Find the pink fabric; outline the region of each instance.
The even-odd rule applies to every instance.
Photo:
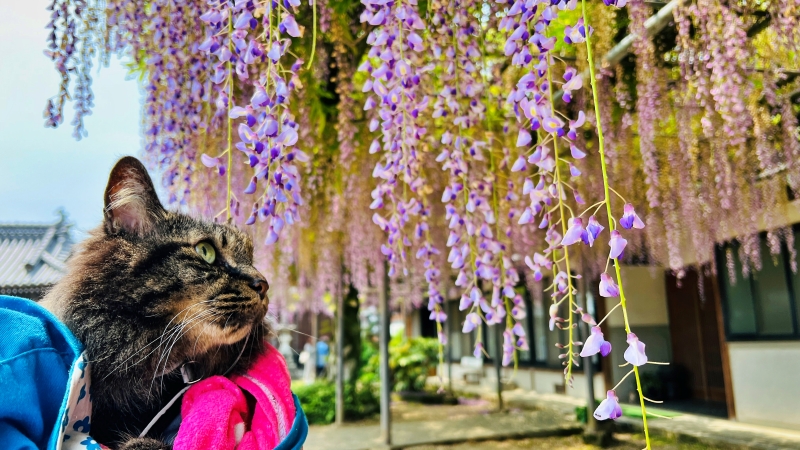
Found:
[[[245,374],[233,376],[229,379],[221,376],[210,377],[197,383],[186,392],[182,401],[182,421],[173,446],[173,450],[272,450],[283,440],[290,430],[296,413],[290,387],[290,378],[284,358],[275,348],[268,344],[266,350]],[[255,405],[249,407],[243,390],[255,397]]]

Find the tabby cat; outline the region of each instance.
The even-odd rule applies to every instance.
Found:
[[[253,244],[249,237],[231,225],[211,223],[163,209],[145,167],[134,157],[125,157],[118,162],[111,172],[105,194],[104,221],[90,235],[69,263],[68,273],[44,298],[43,303],[61,319],[85,346],[91,366],[93,412],[91,432],[94,439],[112,448],[128,450],[170,449],[169,445],[153,437],[138,438],[139,434],[164,405],[184,386],[180,366],[191,361],[201,377],[244,370],[262,349],[268,328],[264,321],[268,306],[268,285],[261,273],[253,267]],[[148,436],[160,436],[157,428]]]

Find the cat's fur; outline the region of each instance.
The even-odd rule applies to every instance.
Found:
[[[159,201],[147,171],[137,159],[128,156],[118,162],[111,173],[105,195],[104,223],[92,232],[69,263],[68,273],[46,296],[43,303],[60,317],[86,348],[91,364],[93,414],[91,433],[96,440],[113,448],[146,450],[170,448],[156,440],[134,438],[183,385],[178,366],[187,361],[196,361],[203,376],[225,373],[235,362],[235,370],[243,370],[262,349],[268,328],[264,321],[268,305],[266,280],[253,266],[253,246],[250,237],[230,225],[210,223],[165,210]],[[201,240],[211,243],[216,251],[216,260],[210,264],[194,249]]]

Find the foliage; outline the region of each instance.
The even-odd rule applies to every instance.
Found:
[[[390,341],[389,352],[389,365],[393,378],[393,390],[397,392],[406,391],[420,392],[424,390],[427,377],[431,368],[435,367],[438,362],[438,343],[436,339],[419,337],[413,338],[405,338],[401,336],[396,336]]]
[[[347,420],[358,420],[371,417],[379,411],[379,388],[380,380],[378,372],[378,353],[377,348],[372,342],[365,340],[358,347],[361,351],[359,364],[355,365],[355,374],[345,386],[345,414]],[[307,385],[293,386],[293,390],[298,397],[311,424],[325,424],[332,423],[335,419],[335,385],[327,380],[317,382]]]
[[[301,404],[308,420],[309,424],[325,424],[332,423],[335,419],[335,387],[332,383],[325,381],[317,381],[317,382],[301,386],[293,389]]]
[[[297,396],[307,417],[309,424],[329,424],[335,420],[335,385],[327,381],[318,381],[311,384],[299,386],[293,389]],[[345,384],[344,390],[345,416],[347,420],[359,420],[371,417],[379,411],[379,400],[374,386],[370,384],[354,383],[356,384]]]

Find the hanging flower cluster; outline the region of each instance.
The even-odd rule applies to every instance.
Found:
[[[423,77],[432,67],[420,65],[424,48],[421,32],[426,26],[417,13],[417,0],[411,0],[388,3],[381,1],[361,0],[366,7],[361,16],[361,21],[376,26],[366,39],[371,48],[359,70],[370,74],[362,90],[369,93],[364,110],[377,109],[377,116],[370,119],[369,130],[376,131],[380,126],[382,133],[382,143],[377,139],[370,145],[370,153],[383,152],[383,157],[375,166],[373,177],[379,179],[379,184],[373,191],[371,209],[389,209],[386,216],[376,212],[372,219],[388,236],[388,241],[380,247],[389,262],[389,275],[393,276],[401,269],[405,277],[409,276],[407,248],[413,246],[412,239],[418,243],[415,257],[423,262],[424,276],[427,283],[428,309],[440,328],[447,315],[439,307],[443,300],[439,285],[440,273],[434,257],[440,253],[430,238],[429,219],[431,211],[427,196],[429,188],[423,170],[423,149],[420,143],[427,131],[422,124],[422,115],[430,100],[419,87]]]
[[[88,135],[84,126],[84,117],[90,114],[93,103],[90,73],[97,48],[103,46],[95,42],[95,38],[103,35],[98,18],[103,12],[101,2],[83,1],[53,0],[46,9],[50,12],[50,20],[46,27],[49,31],[45,55],[52,61],[61,78],[58,95],[48,100],[44,113],[45,119],[45,126],[54,128],[63,123],[65,103],[69,100],[74,101],[75,114],[72,123],[74,130],[73,136],[78,140]],[[75,85],[70,93],[70,84],[74,76]],[[107,52],[103,52],[102,58],[107,59]]]
[[[206,11],[200,18],[208,25],[207,37],[198,48],[208,53],[214,62],[214,72],[210,81],[227,88],[219,90],[216,104],[218,109],[225,112],[228,122],[228,148],[221,154],[214,157],[204,154],[201,159],[206,166],[217,168],[222,176],[228,170],[228,190],[227,213],[238,212],[239,201],[230,188],[230,172],[233,168],[232,119],[245,118],[237,127],[238,141],[234,147],[244,155],[254,174],[242,193],[255,196],[250,214],[245,223],[251,225],[257,220],[268,222],[266,245],[275,244],[284,228],[298,220],[298,208],[302,203],[297,162],[308,162],[308,156],[295,146],[298,141],[298,124],[289,108],[291,93],[303,87],[297,74],[302,65],[302,60],[298,59],[288,69],[281,63],[291,44],[291,37],[300,37],[302,32],[294,16],[294,11],[300,4],[299,0],[293,0],[284,5],[277,3],[268,3],[263,10],[257,10],[254,2],[223,3]],[[234,76],[243,82],[249,81],[254,90],[248,104],[241,106],[234,105]],[[261,14],[261,21],[254,15]]]
[[[574,179],[582,174],[574,163],[587,155],[577,145],[578,130],[585,124],[585,113],[579,110],[572,120],[556,109],[553,96],[554,75],[557,65],[552,53],[559,38],[567,44],[583,43],[592,32],[581,17],[575,24],[566,27],[563,36],[549,36],[549,27],[561,11],[574,9],[577,3],[565,1],[552,5],[540,4],[531,7],[525,2],[516,0],[500,23],[500,29],[508,33],[504,48],[505,54],[511,57],[512,63],[525,70],[506,99],[521,126],[515,145],[523,150],[512,166],[511,171],[526,173],[521,194],[530,200],[517,221],[521,225],[538,222],[538,228],[545,230],[545,248],[533,255],[526,256],[525,261],[535,280],[542,281],[545,272],[549,272],[552,303],[550,307],[550,328],[560,327],[564,321],[569,334],[564,355],[565,379],[572,383],[572,368],[578,365],[578,353],[574,348],[579,342],[574,334],[573,309],[578,306],[575,302],[573,281],[575,277],[570,266],[569,246],[582,241],[591,246],[601,230],[593,216],[589,220],[588,231],[584,227],[582,217],[576,217],[567,203],[571,198],[578,207],[585,202],[567,177]],[[556,81],[563,92],[561,99],[568,104],[572,101],[573,93],[581,89],[583,84],[582,76],[571,66],[563,70],[562,81]],[[559,317],[559,309],[566,301],[567,320]],[[529,174],[529,166],[535,169]]]
[[[484,65],[481,52],[478,47],[480,26],[476,18],[477,4],[469,0],[462,0],[455,2],[433,2],[431,22],[435,32],[431,52],[431,59],[442,68],[436,87],[437,96],[433,108],[433,118],[441,121],[443,130],[439,139],[441,150],[436,159],[449,176],[442,194],[448,230],[447,245],[450,249],[447,260],[457,275],[455,283],[462,293],[458,309],[470,311],[462,329],[469,333],[482,319],[489,325],[504,324],[503,366],[510,364],[515,348],[528,348],[524,330],[515,321],[525,317],[524,303],[514,290],[518,276],[506,253],[506,246],[500,242],[495,181],[491,171],[493,158],[486,142],[476,132],[476,128],[486,122],[486,108],[482,100],[485,88],[480,70]],[[477,339],[475,353],[480,356],[482,341]],[[483,289],[491,289],[490,299],[486,299]]]

